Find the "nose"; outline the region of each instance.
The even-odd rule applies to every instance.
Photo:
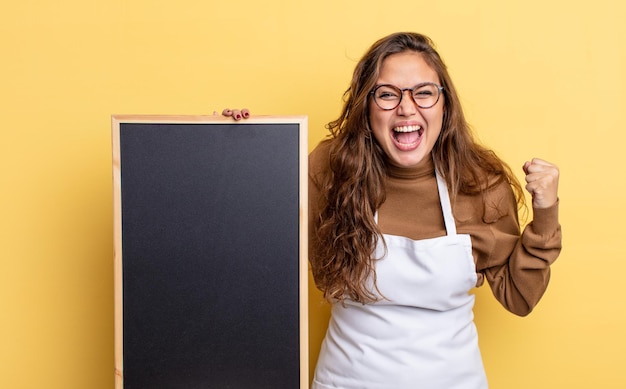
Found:
[[[418,107],[413,97],[413,91],[410,89],[402,89],[402,98],[399,105],[397,109],[398,114],[402,116],[409,116],[413,115],[418,111]],[[409,92],[406,94],[405,96],[405,92]]]

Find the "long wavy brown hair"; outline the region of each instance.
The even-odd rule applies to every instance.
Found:
[[[370,92],[375,86],[383,61],[390,55],[406,51],[417,51],[437,73],[444,92],[444,114],[441,133],[432,150],[432,156],[437,169],[447,182],[453,201],[459,193],[474,195],[505,180],[511,184],[520,207],[524,207],[524,197],[521,186],[507,165],[491,151],[478,144],[474,139],[464,116],[457,93],[444,63],[430,38],[416,33],[395,33],[375,42],[355,67],[351,83],[344,95],[344,105],[339,117],[326,125],[330,135],[331,150],[330,159],[331,172],[323,180],[321,189],[326,198],[317,225],[316,233],[319,245],[313,270],[317,284],[323,291],[327,300],[343,301],[347,296],[355,301],[365,303],[379,300],[381,295],[376,289],[376,279],[373,252],[382,236],[374,219],[375,212],[385,200],[385,185],[386,169],[384,152],[375,139],[369,124],[369,104]]]

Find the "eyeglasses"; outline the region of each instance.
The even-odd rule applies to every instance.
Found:
[[[444,88],[445,87],[429,82],[420,84],[412,88],[407,88],[401,89],[393,85],[387,84],[378,85],[370,92],[373,96],[375,102],[382,110],[392,110],[398,107],[402,100],[405,91],[409,91],[414,103],[419,107],[424,109],[432,107],[437,103]]]

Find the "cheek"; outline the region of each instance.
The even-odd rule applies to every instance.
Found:
[[[443,109],[440,109],[435,111],[429,112],[430,114],[428,118],[427,118],[429,125],[430,126],[438,132],[442,129],[444,121],[444,113]]]
[[[386,121],[378,115],[370,115],[369,122],[371,130],[375,138],[379,143],[383,143],[387,137],[387,126],[385,125]]]
[[[387,112],[376,109],[378,107],[372,107],[370,102],[368,118],[370,127],[372,131],[377,138],[382,134],[387,132],[387,127],[388,117]]]

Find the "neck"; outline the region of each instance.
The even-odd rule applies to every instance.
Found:
[[[425,158],[416,165],[411,167],[400,167],[391,163],[387,158],[385,162],[387,170],[387,174],[391,177],[398,178],[403,178],[407,179],[414,178],[418,178],[424,176],[434,176],[434,163],[430,155],[426,158]]]

